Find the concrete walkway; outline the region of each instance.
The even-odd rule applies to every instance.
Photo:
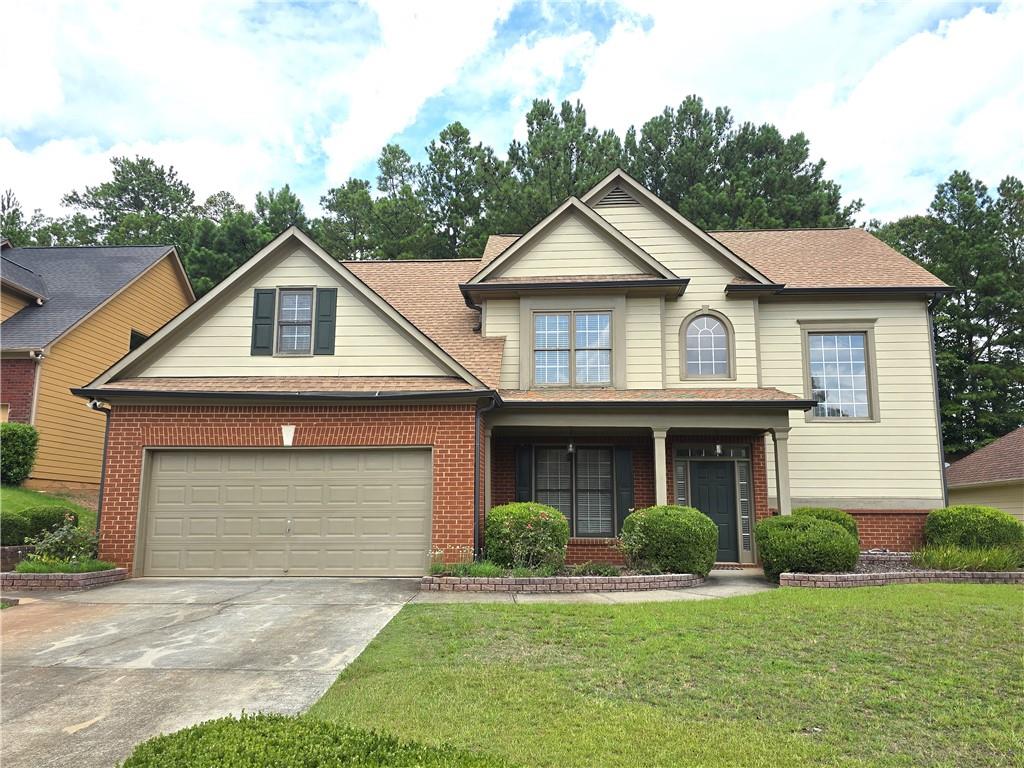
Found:
[[[419,588],[418,579],[333,579],[327,578],[171,579],[141,578],[82,593],[48,596],[25,593],[20,604],[1,613],[0,686],[2,690],[0,764],[5,768],[41,766],[109,767],[124,759],[136,744],[150,737],[224,715],[258,711],[297,713],[312,705]]]
[[[551,594],[524,594],[465,592],[420,592],[412,599],[413,603],[507,603],[526,604],[549,603],[576,604],[584,603],[597,604],[623,604],[668,601],[704,600],[752,594],[773,589],[777,586],[766,580],[761,569],[744,569],[740,570],[713,570],[702,586],[676,590],[659,590],[624,592]]]

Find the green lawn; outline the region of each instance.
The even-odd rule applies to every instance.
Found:
[[[57,492],[45,493],[3,485],[0,489],[0,509],[7,511],[15,511],[33,506],[67,506],[78,512],[79,522],[79,527],[85,530],[95,531],[97,515],[96,511],[80,504]]]
[[[1024,763],[1024,674],[1021,624],[1024,617],[1024,590],[1004,585],[919,585],[839,590],[783,589],[752,596],[702,602],[619,605],[407,605],[310,711],[312,716],[333,719],[431,743],[444,742],[528,766],[884,766],[1018,766]]]

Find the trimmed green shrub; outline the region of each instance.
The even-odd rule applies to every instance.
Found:
[[[487,559],[501,566],[516,568],[531,568],[543,565],[549,565],[559,569],[563,565],[569,536],[569,525],[564,515],[555,508],[534,502],[516,502],[494,507],[488,513],[486,525],[486,549]]]
[[[20,485],[29,475],[36,459],[38,436],[36,429],[30,425],[13,422],[0,423],[0,483],[7,485]]]
[[[61,560],[30,558],[19,561],[15,567],[16,571],[22,573],[82,573],[109,570],[117,567],[115,563],[89,558],[69,561]]]
[[[831,508],[801,507],[792,510],[793,516],[808,516],[833,522],[839,524],[859,541],[859,533],[856,519],[848,513],[839,509]]]
[[[0,546],[19,546],[24,544],[26,538],[34,533],[30,526],[30,521],[19,512],[0,512]]]
[[[30,537],[25,542],[34,546],[34,552],[27,556],[28,560],[72,562],[96,557],[98,540],[96,535],[78,528],[74,516],[68,516],[60,526],[52,530],[45,530],[35,538]]]
[[[1005,512],[995,508],[977,505],[958,505],[932,510],[927,517],[924,529],[925,542],[929,545],[956,545],[967,548],[1024,545],[1024,524]]]
[[[706,576],[713,566],[718,546],[718,526],[708,517],[693,507],[666,505],[637,510],[624,519],[621,539],[622,547],[631,566],[643,572],[668,573],[690,573]]]
[[[782,572],[820,573],[852,571],[859,556],[859,543],[847,530],[837,523],[810,516],[787,516],[769,517],[757,524],[754,533],[765,574],[771,580],[777,581]]]
[[[390,768],[497,768],[506,764],[496,759],[468,754],[446,746],[429,746],[306,716],[290,716],[270,714],[243,715],[237,719],[231,716],[210,721],[151,739],[138,745],[121,768],[247,768],[287,766],[291,768]]]
[[[927,569],[958,571],[1011,571],[1024,568],[1024,546],[964,547],[953,544],[927,545],[911,555],[911,563],[917,567]]]

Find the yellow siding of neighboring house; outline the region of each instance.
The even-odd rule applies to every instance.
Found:
[[[917,500],[907,507],[941,506],[943,490],[933,386],[926,301],[906,299],[874,300],[861,297],[845,300],[797,300],[762,302],[759,312],[763,385],[810,397],[804,390],[804,365],[801,327],[797,321],[874,319],[874,334],[877,359],[873,362],[878,384],[879,421],[807,421],[803,412],[792,413],[789,446],[791,494],[795,500],[864,499],[861,508],[872,508],[883,502],[891,508],[900,507],[900,499]],[[774,465],[769,460],[769,492],[774,497]]]
[[[132,329],[150,335],[189,304],[190,300],[172,256],[166,256],[77,327],[70,331],[53,345],[41,365],[35,423],[40,433],[38,453],[31,480],[57,484],[99,484],[103,444],[104,416],[87,408],[85,399],[71,395],[70,388],[84,386],[129,351],[129,340]]]
[[[687,235],[658,212],[641,205],[637,206],[600,206],[594,210],[648,253],[679,276],[689,278],[690,282],[682,298],[665,302],[663,336],[665,348],[665,386],[671,388],[757,387],[755,318],[754,301],[749,298],[728,298],[724,292],[724,286],[743,271],[738,267],[726,262],[706,245]],[[681,350],[680,337],[683,321],[705,306],[721,313],[731,321],[735,337],[735,378],[727,380],[681,377],[681,358],[685,357]],[[628,335],[632,341],[635,331],[635,325]]]
[[[302,246],[286,254],[262,275],[232,287],[232,293],[219,299],[221,303],[205,312],[201,322],[182,330],[176,341],[152,361],[139,361],[139,376],[279,376],[294,375],[317,376],[429,376],[452,375],[361,297],[315,256]],[[252,356],[251,339],[254,288],[297,287],[338,287],[335,348],[335,355],[283,356]]]
[[[1024,480],[1014,483],[977,485],[969,487],[949,488],[949,505],[969,504],[996,507],[1024,521]]]
[[[3,322],[29,304],[29,301],[21,297],[4,292],[0,292],[0,322]],[[1,336],[3,331],[0,331]]]

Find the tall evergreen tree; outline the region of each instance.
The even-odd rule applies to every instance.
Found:
[[[256,200],[256,215],[258,223],[275,235],[294,225],[306,230],[310,227],[310,223],[305,214],[302,202],[291,190],[289,185],[285,184],[280,190],[271,189],[266,193],[257,193]]]
[[[1018,178],[1008,176],[998,187],[999,198],[994,200],[984,184],[959,170],[940,186],[926,216],[910,216],[878,228],[877,235],[959,290],[938,303],[935,310],[935,338],[945,450],[952,459],[974,450],[1024,423],[1024,215],[1024,186]]]
[[[373,200],[370,193],[370,183],[364,180],[351,178],[343,186],[330,189],[321,199],[321,205],[326,213],[319,223],[317,232],[321,244],[331,255],[340,260],[370,258],[373,251],[372,233],[373,229]]]

